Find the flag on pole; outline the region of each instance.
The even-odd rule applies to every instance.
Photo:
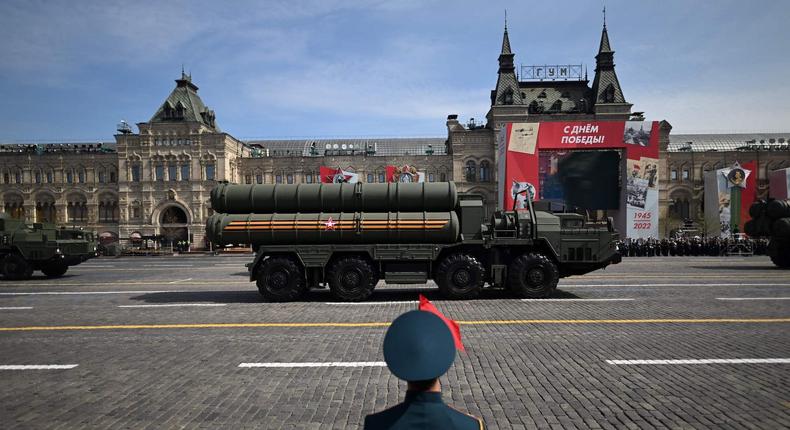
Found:
[[[420,293],[419,298],[419,302],[418,309],[422,311],[433,313],[442,319],[451,331],[455,344],[457,350],[461,351],[465,351],[464,346],[461,339],[461,335],[459,325],[453,320],[448,318],[444,315],[424,296]]]

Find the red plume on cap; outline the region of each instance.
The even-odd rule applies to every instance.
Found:
[[[441,318],[449,328],[455,343],[456,349],[460,351],[465,351],[463,343],[462,343],[459,325],[453,320],[448,318],[444,315],[424,296],[420,293],[419,298],[418,310],[429,312],[434,314]]]

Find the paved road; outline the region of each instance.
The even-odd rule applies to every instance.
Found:
[[[382,366],[381,343],[388,322],[413,307],[418,291],[427,294],[444,313],[460,322],[466,350],[442,381],[448,403],[483,418],[490,428],[514,429],[533,428],[789,428],[790,419],[790,273],[774,269],[767,258],[636,258],[586,276],[563,279],[556,300],[520,301],[492,291],[476,301],[444,301],[430,288],[380,286],[367,304],[348,304],[334,301],[326,290],[311,292],[304,302],[283,304],[262,303],[243,266],[249,256],[98,259],[79,266],[57,281],[38,278],[22,283],[0,282],[0,428],[357,428],[366,414],[393,405],[402,398],[404,386]]]

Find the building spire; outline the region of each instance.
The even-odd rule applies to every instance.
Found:
[[[603,25],[604,31],[606,28],[606,8],[604,4],[603,11]]]
[[[630,109],[631,105],[626,102],[615,71],[614,56],[614,52],[611,47],[608,34],[605,17],[605,7],[604,10],[604,18],[602,31],[598,54],[596,56],[596,65],[595,74],[592,87],[595,107],[605,104],[610,106],[607,110],[607,114],[626,115],[630,114]],[[611,105],[617,105],[616,109],[612,110]]]
[[[503,39],[501,52],[500,56],[503,55],[512,54],[509,38],[507,26],[507,13],[505,10],[505,22]]]
[[[515,70],[514,59],[514,54],[512,53],[507,26],[507,19],[505,14],[505,24],[501,51],[498,59],[499,65],[497,86],[492,97],[492,105],[511,104],[522,104],[521,94]]]

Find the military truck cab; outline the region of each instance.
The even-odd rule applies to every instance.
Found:
[[[40,270],[48,277],[59,277],[65,274],[69,267],[80,263],[96,255],[96,247],[92,233],[73,229],[58,229],[54,225],[46,223],[39,223],[27,224],[22,220],[14,219],[4,213],[0,213],[0,275],[6,280],[20,280],[29,279],[35,270]]]

